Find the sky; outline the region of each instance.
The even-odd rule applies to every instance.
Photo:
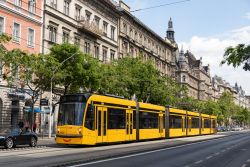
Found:
[[[235,69],[226,65],[221,66],[220,63],[223,58],[224,50],[229,46],[234,46],[240,43],[250,44],[250,0],[190,0],[190,1],[148,10],[144,10],[136,12],[133,12],[133,14],[163,38],[165,37],[169,19],[171,16],[175,32],[175,38],[180,49],[183,45],[184,50],[188,50],[192,52],[198,60],[202,56],[203,65],[209,64],[211,68],[211,75],[213,76],[216,74],[224,79],[232,85],[233,85],[237,82],[245,91],[247,95],[250,95],[250,72],[243,71],[241,68]],[[131,7],[131,11],[143,8],[181,1],[182,0],[122,0]]]

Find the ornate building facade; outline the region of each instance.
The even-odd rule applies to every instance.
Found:
[[[131,56],[135,57],[138,56],[142,56],[144,60],[150,60],[154,62],[156,68],[160,70],[162,74],[175,78],[176,57],[177,45],[174,38],[174,32],[172,20],[170,19],[168,26],[167,34],[165,40],[149,28],[138,19],[130,13],[130,7],[120,0],[118,6],[120,13],[119,26],[119,39],[118,43],[119,53],[119,57],[122,58],[127,56]]]
[[[118,48],[117,42],[118,40],[118,21],[119,17],[118,12],[115,5],[108,0],[61,0],[52,0],[48,1],[45,2],[44,13],[44,30],[43,49],[43,53],[49,52],[49,48],[54,44],[58,44],[66,42],[73,44],[78,45],[83,52],[93,55],[96,58],[105,63],[117,58]]]
[[[192,97],[195,99],[201,100],[203,101],[212,98],[212,93],[213,95],[212,89],[209,64],[208,66],[203,66],[202,63],[202,59],[201,57],[198,61],[192,53],[188,51],[185,54],[182,48],[181,50],[177,61],[177,63],[176,80],[181,84],[186,86],[188,90],[188,96]]]
[[[29,53],[40,53],[42,48],[41,46],[42,36],[42,28],[43,20],[42,22],[43,12],[43,1],[27,0],[17,0],[13,1],[1,0],[0,3],[0,33],[4,33],[12,37],[10,42],[2,45],[1,47],[7,50],[17,49],[18,48],[25,51]],[[3,80],[3,74],[6,74],[10,72],[10,67],[5,66],[3,67],[1,62],[0,67],[0,133],[6,130],[17,126],[19,120],[28,119],[24,117],[28,117],[27,113],[23,109],[25,105],[28,105],[30,97],[26,92],[30,90],[19,89],[23,87],[21,82],[17,76],[13,87],[9,87],[6,81]]]

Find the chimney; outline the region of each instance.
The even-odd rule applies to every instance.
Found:
[[[119,7],[120,7],[126,11],[130,13],[130,7],[125,3],[121,0],[119,0]]]

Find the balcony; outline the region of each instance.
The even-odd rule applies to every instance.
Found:
[[[104,34],[102,30],[97,26],[96,26],[94,22],[89,23],[91,22],[87,20],[84,18],[80,18],[82,19],[78,21],[78,30],[83,32],[86,33],[87,33],[97,38],[102,36]]]

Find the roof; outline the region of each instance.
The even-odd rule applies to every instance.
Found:
[[[177,47],[176,43],[173,43],[168,40],[163,39],[163,38],[156,33],[146,25],[142,22],[136,17],[129,12],[123,9],[118,6],[117,5],[117,10],[118,10],[124,14],[128,15],[131,18],[138,24],[144,28],[150,33],[154,36],[159,40],[165,44],[169,45],[169,46],[174,48],[177,49]]]

